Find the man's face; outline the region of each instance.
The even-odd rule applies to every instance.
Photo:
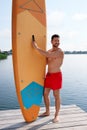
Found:
[[[56,37],[54,37],[52,41],[51,40],[52,46],[57,48],[58,47],[60,43],[60,39]]]

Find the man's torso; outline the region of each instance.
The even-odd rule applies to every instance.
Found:
[[[59,53],[58,57],[52,58],[47,58],[48,70],[49,73],[53,73],[61,71],[60,70],[60,68],[62,64],[63,60],[63,53],[60,49],[59,51],[61,51],[61,53]],[[50,52],[50,53],[54,51],[52,50],[53,49],[49,50]]]

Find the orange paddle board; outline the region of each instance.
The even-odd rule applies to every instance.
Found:
[[[45,71],[46,61],[45,57],[41,55],[33,48],[31,43],[32,41],[32,36],[34,33],[38,46],[44,50],[46,50],[46,17],[45,0],[13,0],[12,19],[12,43],[13,59],[14,77],[16,86],[16,90],[18,99],[22,113],[26,122],[30,122],[36,120],[38,116],[39,111],[43,93],[44,79]]]

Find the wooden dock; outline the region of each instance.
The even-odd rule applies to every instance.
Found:
[[[0,111],[0,130],[87,130],[87,113],[77,106],[75,105],[70,105],[68,106],[61,106],[60,112],[59,115],[59,122],[57,123],[53,123],[52,120],[54,116],[54,109],[55,111],[54,107],[50,107],[51,112],[50,116],[46,117],[38,117],[37,120],[31,123],[26,123],[23,118],[20,110],[21,109],[11,110]],[[40,110],[40,113],[43,113],[45,108],[43,106]]]

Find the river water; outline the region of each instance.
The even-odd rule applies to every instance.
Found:
[[[61,103],[62,105],[66,105],[75,104],[82,108],[83,110],[87,111],[87,55],[81,54],[76,55],[72,54],[73,55],[65,55],[64,60],[64,61],[63,65],[61,69],[62,69],[63,77],[63,87],[61,91]],[[19,106],[16,94],[14,79],[13,72],[12,60],[12,56],[7,56],[9,57],[5,60],[0,60],[0,110],[14,109],[19,108]],[[50,105],[53,106],[54,104],[54,99],[52,91],[51,90],[50,97]],[[44,106],[44,103],[42,99],[41,107],[42,106]]]

